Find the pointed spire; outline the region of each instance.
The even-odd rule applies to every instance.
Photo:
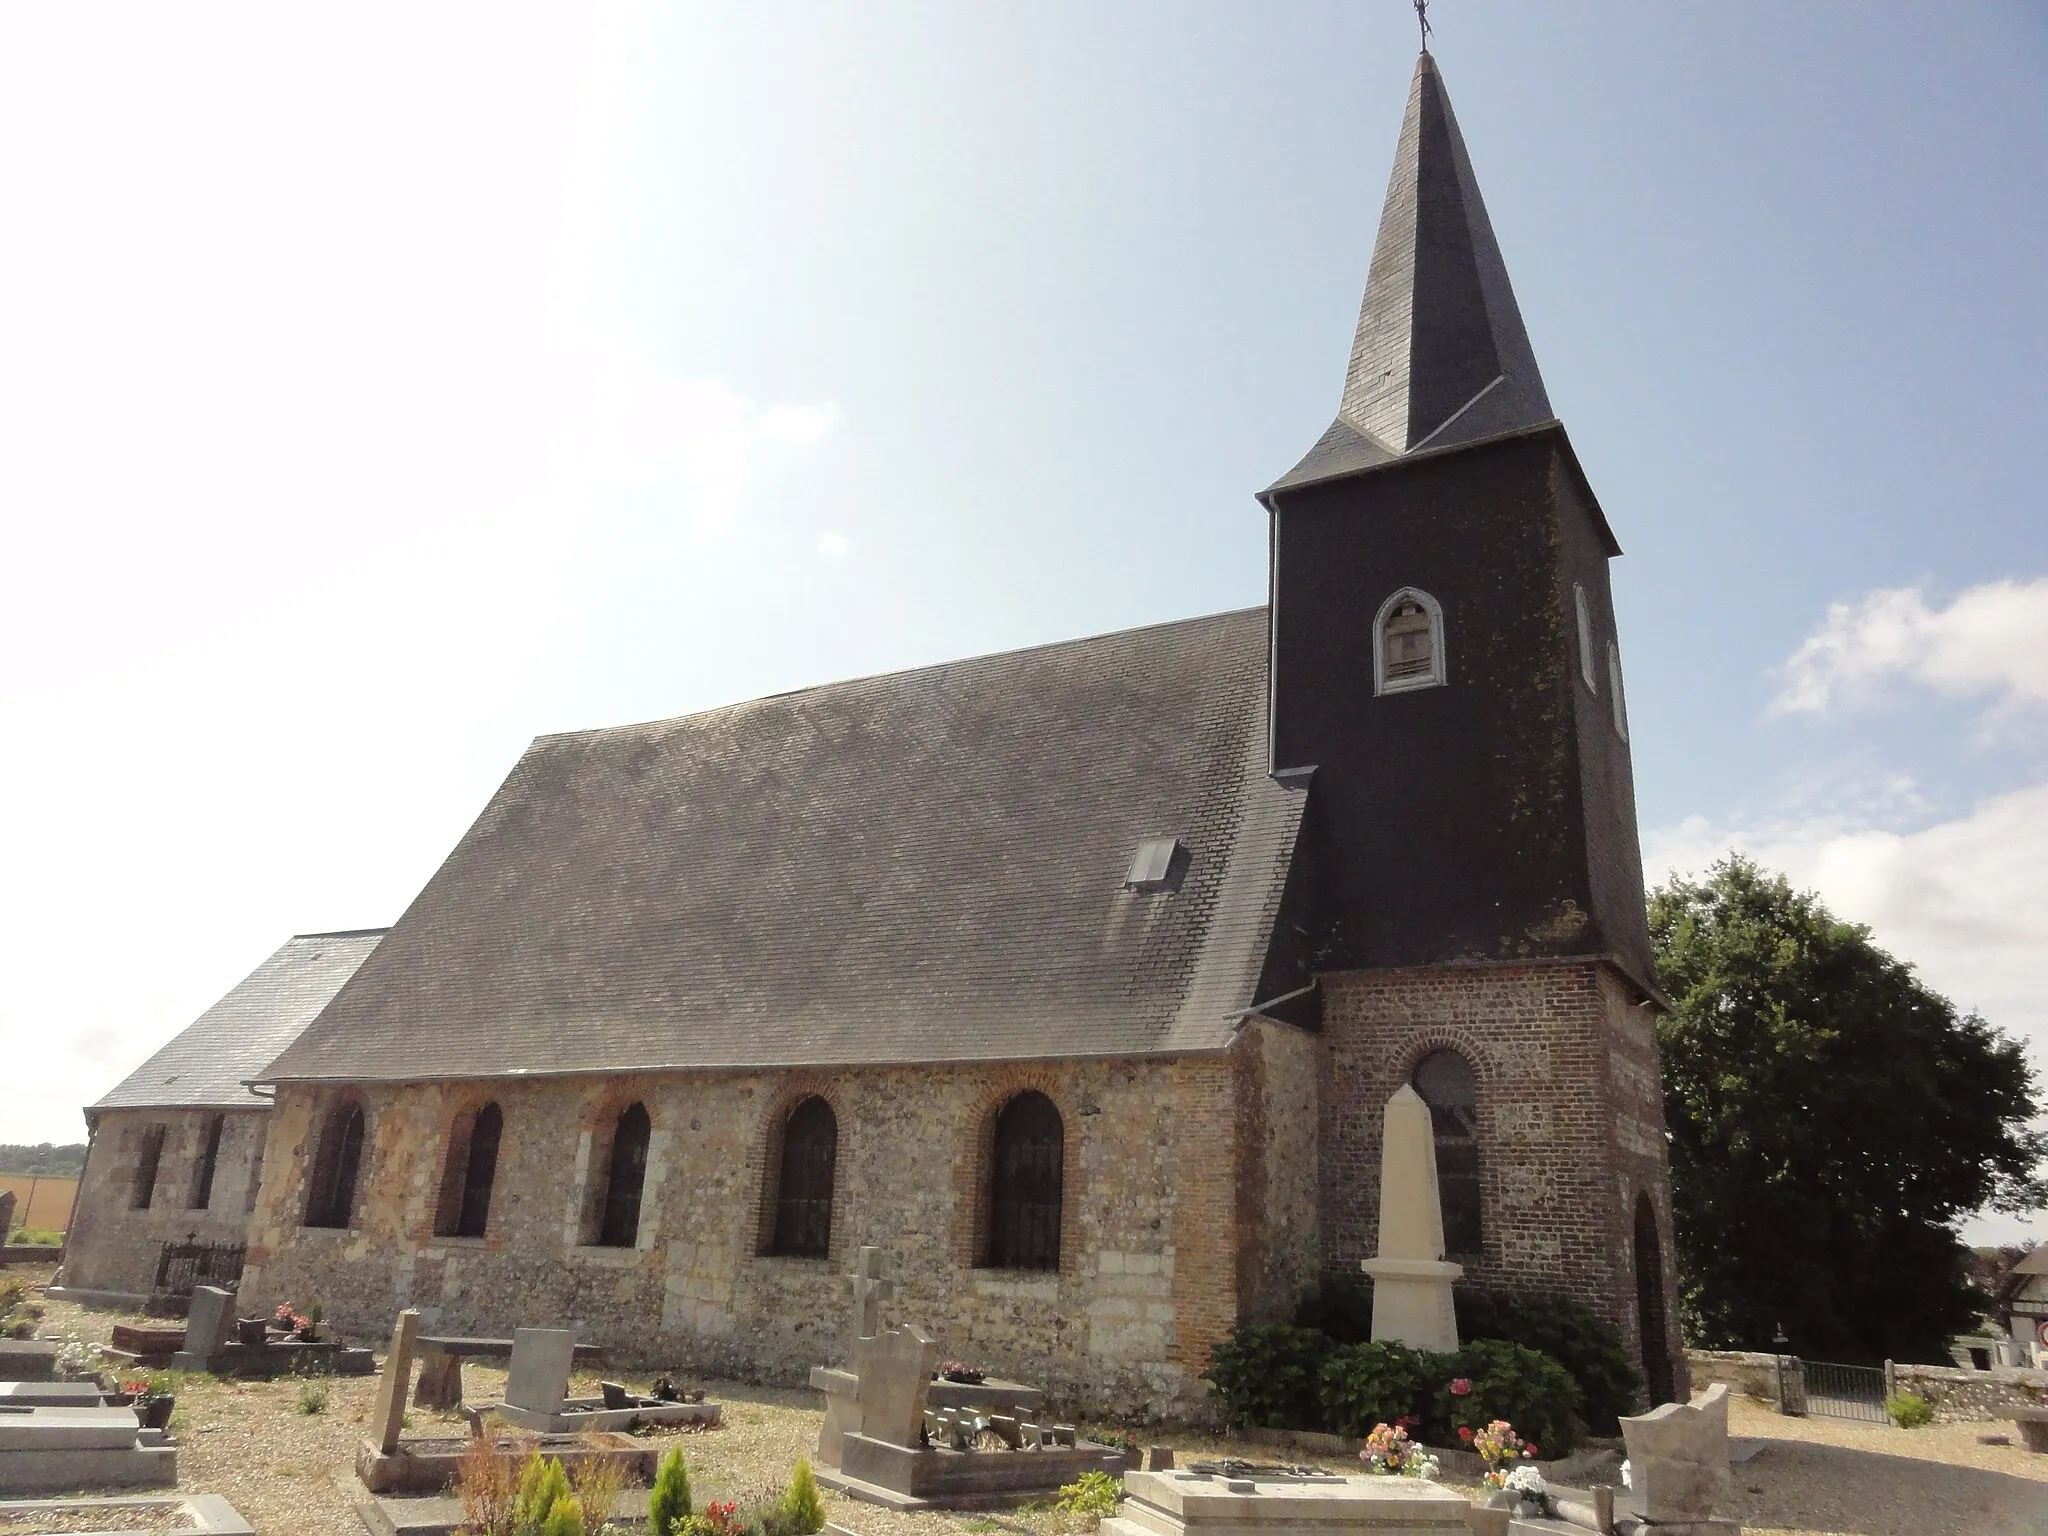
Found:
[[[1549,402],[1441,75],[1427,50],[1416,66],[1375,246],[1338,417],[1319,442],[1272,490],[1328,479],[1391,462],[1414,451],[1449,447],[1552,420]]]

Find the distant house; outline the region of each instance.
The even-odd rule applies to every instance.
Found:
[[[2048,1355],[2048,1243],[2033,1249],[2007,1272],[1997,1291],[1997,1301],[1986,1333],[1998,1335],[1989,1365],[2033,1365]],[[1959,1342],[1976,1346],[1977,1339]]]
[[[249,1215],[255,1204],[271,1102],[247,1086],[317,1015],[375,947],[386,929],[295,935],[244,980],[86,1112],[90,1143],[59,1280],[64,1292],[135,1307],[154,1292],[188,1292],[193,1280],[227,1280],[239,1274]]]

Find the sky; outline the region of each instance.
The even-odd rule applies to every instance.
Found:
[[[1266,525],[1252,494],[1293,464],[1333,415],[1416,47],[1407,0],[790,4],[9,7],[0,21],[0,798],[0,1142],[80,1139],[80,1112],[292,934],[394,921],[535,734],[666,716],[847,677],[1262,602]],[[1434,42],[1552,398],[1626,552],[1614,571],[1647,874],[1653,883],[1739,847],[1813,888],[1958,1003],[2048,1050],[2048,540],[2038,465],[2048,349],[2048,13],[2035,4],[1722,3],[1708,6],[1437,0]],[[2048,1234],[2048,1220],[1972,1222],[1973,1238]]]

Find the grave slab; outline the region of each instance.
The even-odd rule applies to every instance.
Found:
[[[132,1407],[12,1407],[0,1410],[0,1453],[48,1449],[118,1449],[135,1445],[140,1428],[139,1421]]]
[[[195,1536],[255,1536],[254,1529],[224,1497],[208,1494],[93,1496],[65,1499],[0,1501],[0,1529],[12,1523],[32,1525],[39,1519],[76,1515],[81,1511],[105,1518],[110,1529],[124,1527],[131,1521],[157,1528],[165,1518],[183,1517],[186,1524],[179,1529]]]
[[[96,1382],[9,1382],[0,1382],[0,1409],[19,1407],[56,1407],[95,1408],[104,1406],[102,1392]]]
[[[56,1378],[57,1345],[55,1341],[0,1339],[0,1381],[50,1381]]]
[[[1469,1501],[1463,1494],[1428,1481],[1392,1477],[1293,1476],[1258,1467],[1243,1477],[1230,1477],[1186,1471],[1132,1472],[1124,1478],[1127,1496],[1117,1515],[1100,1522],[1099,1536],[1298,1536],[1298,1532],[1373,1536],[1467,1536]]]
[[[384,1454],[368,1438],[360,1443],[356,1465],[357,1480],[374,1495],[438,1495],[452,1487],[472,1443],[467,1437],[402,1439],[394,1451]],[[651,1483],[666,1445],[618,1433],[600,1432],[501,1438],[494,1447],[513,1463],[521,1462],[530,1448],[562,1461],[567,1469],[588,1458],[622,1463],[628,1477]]]

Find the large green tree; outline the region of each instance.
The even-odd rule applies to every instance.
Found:
[[[1661,980],[1677,1008],[1660,1026],[1682,1304],[1689,1342],[1701,1347],[1766,1349],[1781,1323],[1794,1352],[1817,1359],[1946,1361],[1945,1339],[1971,1327],[1981,1301],[1968,1283],[1970,1254],[1957,1235],[1961,1218],[1984,1206],[2015,1211],[2042,1203],[2042,1138],[2031,1129],[2037,1086],[2020,1043],[1920,984],[1909,967],[1873,944],[1867,928],[1837,920],[1815,896],[1738,856],[1721,861],[1702,881],[1675,880],[1652,893],[1648,909]]]

